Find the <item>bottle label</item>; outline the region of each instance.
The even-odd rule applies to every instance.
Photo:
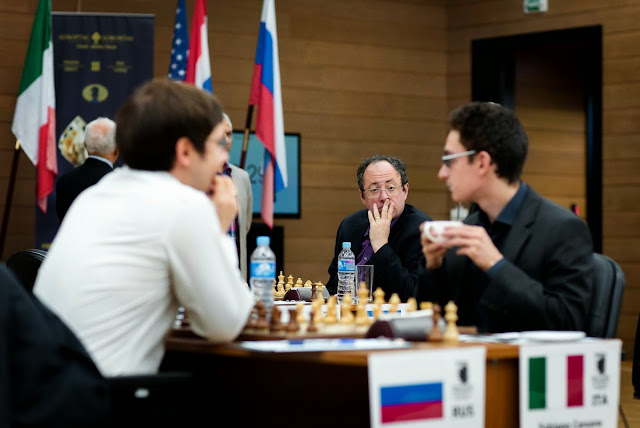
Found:
[[[251,262],[250,271],[250,278],[266,278],[275,279],[276,275],[276,265],[274,261],[260,261],[256,262]]]
[[[338,260],[338,271],[341,272],[355,272],[355,260],[349,259],[345,259],[347,260]]]

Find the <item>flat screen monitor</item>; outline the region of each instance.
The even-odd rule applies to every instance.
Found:
[[[285,144],[287,159],[288,184],[286,188],[275,194],[274,217],[279,218],[300,218],[300,134],[294,133],[285,133]],[[244,168],[249,175],[252,184],[253,200],[253,212],[255,218],[260,216],[262,194],[264,146],[256,137],[254,132],[250,132]],[[233,131],[233,141],[229,156],[229,162],[237,166],[240,164],[244,135],[244,131]]]

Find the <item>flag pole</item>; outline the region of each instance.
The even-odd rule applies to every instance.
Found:
[[[15,146],[8,186],[4,209],[3,213],[2,224],[0,232],[0,260],[2,259],[8,226],[9,218],[11,207],[13,193],[14,191],[18,165],[20,148],[20,143],[17,139]]]
[[[249,105],[248,108],[246,120],[244,133],[242,150],[240,163],[239,167],[244,169],[245,163],[249,137],[252,119],[254,105]]]

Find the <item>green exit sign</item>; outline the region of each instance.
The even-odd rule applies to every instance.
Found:
[[[524,13],[529,14],[527,13],[543,12],[547,12],[548,8],[548,0],[523,0],[523,5]]]

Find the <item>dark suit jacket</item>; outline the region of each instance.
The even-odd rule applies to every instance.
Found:
[[[392,293],[397,293],[403,302],[415,295],[420,275],[424,272],[425,260],[421,250],[419,224],[432,219],[425,214],[411,205],[406,204],[402,213],[390,231],[388,243],[379,249],[366,264],[374,264],[374,290],[379,287],[385,292],[385,300],[389,299]],[[330,277],[326,285],[327,289],[331,295],[337,293],[337,263],[338,255],[342,248],[342,242],[351,242],[351,249],[357,257],[362,248],[362,241],[369,224],[367,209],[363,209],[345,218],[341,223],[337,232],[334,256],[328,270]]]
[[[80,342],[58,317],[41,304],[35,296],[28,294],[4,264],[0,264],[0,427],[103,427],[111,423],[109,391],[107,381],[103,378]]]
[[[480,300],[481,309],[487,312],[486,329],[490,332],[537,330],[583,330],[586,326],[586,320],[592,289],[593,250],[590,233],[584,221],[570,211],[544,198],[529,188],[522,206],[504,242],[503,254],[506,260],[490,280]],[[474,309],[478,302],[468,300],[469,288],[474,286],[470,274],[471,261],[468,257],[456,255],[454,247],[446,253],[443,267],[427,273],[421,282],[418,294],[419,301],[437,301],[442,305],[452,298],[458,305],[458,315],[463,324],[479,325]],[[477,225],[479,216],[476,211],[464,220],[466,224]]]
[[[112,171],[112,168],[104,162],[93,158],[87,158],[83,164],[73,169],[59,177],[56,184],[56,209],[59,221],[62,222],[65,215],[74,200],[82,191],[98,182],[103,176]]]

